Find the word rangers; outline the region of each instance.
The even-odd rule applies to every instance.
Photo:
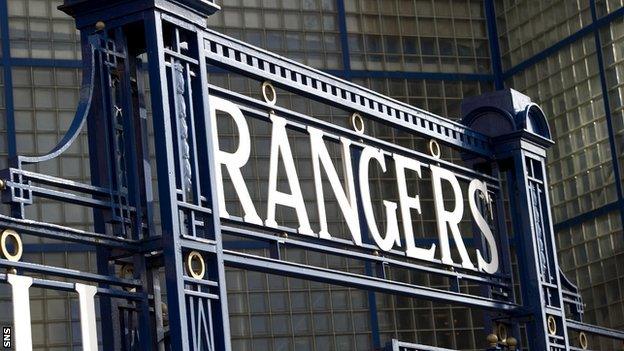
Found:
[[[497,246],[494,236],[475,199],[479,195],[490,201],[486,182],[473,178],[468,185],[468,199],[470,213],[477,227],[484,237],[488,248],[489,256],[476,249],[477,266],[472,262],[465,247],[459,227],[464,211],[463,195],[456,174],[439,166],[431,165],[394,153],[390,154],[394,164],[400,203],[384,200],[386,223],[385,233],[381,234],[374,216],[369,186],[369,168],[376,162],[383,172],[387,170],[386,157],[389,153],[371,146],[362,146],[359,163],[355,174],[352,164],[351,155],[352,141],[343,137],[339,138],[341,144],[344,180],[340,179],[324,141],[325,132],[307,125],[310,142],[313,172],[320,230],[316,234],[312,230],[305,206],[286,129],[287,121],[271,112],[270,119],[272,126],[266,220],[261,219],[252,201],[241,170],[249,160],[251,148],[251,139],[247,122],[240,108],[232,102],[211,95],[210,104],[219,206],[219,213],[222,218],[230,218],[226,208],[222,175],[223,169],[228,173],[244,212],[243,221],[275,229],[279,227],[276,221],[276,206],[280,205],[294,209],[299,224],[298,233],[315,236],[325,239],[331,239],[332,235],[328,230],[321,171],[323,169],[348,227],[354,244],[361,247],[362,241],[355,177],[359,177],[359,195],[368,229],[376,245],[383,251],[389,251],[395,247],[404,247],[405,255],[412,258],[454,265],[451,254],[449,231],[461,258],[461,267],[493,274],[497,272],[499,263]],[[422,214],[419,195],[409,196],[407,189],[406,170],[414,171],[422,179],[422,168],[430,170],[441,259],[436,261],[436,244],[426,248],[416,246],[412,226],[412,210]],[[232,153],[220,149],[217,128],[217,110],[229,115],[237,127],[239,140],[237,149]],[[290,193],[278,191],[278,165],[281,160],[284,166]],[[447,182],[451,187],[454,196],[452,210],[446,209],[441,182]],[[398,221],[397,208],[401,212],[403,234],[401,238]]]

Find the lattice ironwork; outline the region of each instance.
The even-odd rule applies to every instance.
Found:
[[[104,350],[231,350],[224,266],[228,266],[487,310],[486,326],[497,323],[509,326],[512,335],[519,336],[521,325],[527,330],[529,347],[536,350],[562,350],[574,348],[567,331],[584,332],[624,340],[624,333],[582,323],[583,305],[578,290],[558,269],[545,173],[545,150],[552,144],[544,113],[526,97],[510,90],[466,102],[462,125],[207,29],[204,18],[219,9],[213,2],[198,0],[147,1],[66,0],[63,10],[75,17],[83,39],[84,80],[76,116],[68,132],[51,152],[40,157],[18,156],[2,173],[2,200],[11,206],[11,215],[0,215],[0,228],[10,228],[20,234],[86,244],[97,248],[98,272],[91,273],[0,258],[0,266],[12,270],[0,278],[27,291],[27,285],[69,291],[94,291],[99,299]],[[282,226],[250,216],[221,215],[215,146],[216,124],[210,110],[219,100],[234,103],[245,117],[261,123],[278,123],[290,132],[321,135],[320,139],[347,145],[350,162],[345,169],[357,164],[370,147],[433,170],[447,170],[463,184],[483,184],[479,199],[468,199],[484,223],[477,224],[494,230],[500,262],[495,273],[485,271],[462,257],[462,265],[449,260],[412,257],[397,248],[382,249],[373,243],[372,234],[360,217],[361,241]],[[213,85],[207,72],[210,66],[288,91],[418,138],[433,140],[438,149],[433,155],[382,140],[357,129],[353,130],[275,104],[275,90],[263,101]],[[88,131],[92,184],[88,185],[34,172],[27,167],[57,158],[72,145],[86,124]],[[92,208],[95,222],[90,232],[26,218],[25,208],[41,198]],[[284,253],[293,248],[362,262],[365,271],[352,272],[291,260]],[[432,287],[399,280],[392,274],[397,268],[448,281],[448,288]],[[226,236],[267,249],[266,255],[223,247]],[[476,228],[472,243],[482,261],[494,254]],[[513,212],[513,242],[507,234],[505,219],[505,182]],[[521,298],[514,295],[511,245],[519,261]],[[394,340],[387,350],[444,350],[438,347],[404,343]],[[439,143],[462,153],[462,164],[441,159]],[[89,284],[26,277],[32,272]],[[150,130],[153,130],[156,170],[150,166]],[[492,350],[508,346],[494,339]],[[358,215],[366,210],[361,200],[356,205]],[[462,284],[479,286],[467,293]],[[166,298],[161,291],[161,279],[166,285]],[[89,326],[84,328],[82,337],[88,339]]]

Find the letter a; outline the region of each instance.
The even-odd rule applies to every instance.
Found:
[[[270,118],[273,124],[272,129],[269,177],[268,197],[266,226],[277,228],[278,225],[275,219],[275,211],[278,204],[284,206],[294,208],[300,225],[298,229],[299,233],[309,235],[313,235],[307,214],[291,150],[286,131],[286,120],[271,113]],[[291,194],[284,193],[277,190],[277,178],[280,154],[282,157]]]

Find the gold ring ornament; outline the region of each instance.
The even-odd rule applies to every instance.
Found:
[[[555,318],[552,316],[548,316],[547,323],[547,325],[548,331],[550,335],[555,335],[557,331],[557,324]]]
[[[269,81],[266,81],[262,83],[262,95],[266,103],[270,105],[275,105],[277,96],[276,91],[274,87]]]
[[[580,332],[579,335],[579,341],[580,345],[583,350],[587,350],[588,348],[588,344],[589,344],[587,336],[584,332]]]
[[[10,229],[5,229],[0,236],[0,250],[2,254],[7,260],[15,262],[19,261],[21,259],[23,252],[23,247],[21,239],[15,231]],[[14,247],[13,253],[7,247],[7,240],[12,240]]]
[[[432,139],[431,138],[428,145],[430,154],[434,157],[434,158],[439,159],[441,155],[441,151],[439,143],[436,140]]]
[[[506,342],[508,334],[507,331],[507,327],[506,325],[502,323],[498,323],[497,326],[497,335],[499,340],[504,343]]]
[[[353,113],[351,116],[351,123],[353,128],[356,132],[357,133],[361,135],[364,134],[365,127],[363,118],[362,117],[359,113]]]
[[[189,275],[193,278],[198,279],[203,279],[205,272],[205,264],[204,260],[202,256],[199,252],[195,251],[191,251],[188,255],[186,261],[187,270]],[[194,263],[199,263],[199,269],[194,268]]]

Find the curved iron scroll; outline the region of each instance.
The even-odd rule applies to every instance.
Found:
[[[70,125],[70,127],[66,133],[53,149],[44,155],[36,156],[17,156],[17,166],[19,167],[23,164],[33,164],[53,159],[58,156],[70,147],[78,136],[83,128],[87,119],[91,104],[94,90],[95,60],[95,51],[99,44],[99,35],[90,35],[88,39],[89,45],[89,50],[85,50],[84,54],[89,55],[83,58],[83,62],[91,62],[83,67],[83,76],[80,91],[80,100],[73,120]]]

